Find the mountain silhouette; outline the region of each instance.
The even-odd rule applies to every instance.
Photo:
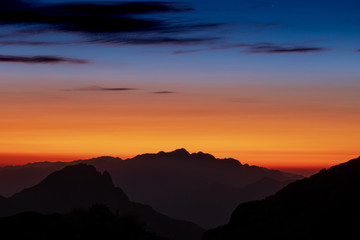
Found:
[[[38,184],[30,188],[24,190],[14,195],[9,198],[0,200],[0,216],[8,216],[24,212],[36,212],[44,214],[61,213],[68,213],[75,209],[90,209],[93,204],[102,204],[107,206],[115,213],[119,215],[127,215],[136,216],[139,220],[147,225],[148,230],[170,239],[181,239],[186,240],[191,239],[195,240],[200,238],[203,232],[201,228],[190,222],[175,220],[157,212],[149,206],[129,201],[128,197],[121,189],[114,186],[109,172],[99,173],[94,166],[83,164],[79,164],[66,167],[51,174]]]
[[[274,193],[292,181],[302,178],[301,176],[244,164],[234,159],[218,159],[211,155],[200,152],[191,154],[184,149],[179,149],[172,152],[160,152],[156,154],[143,154],[127,160],[110,157],[103,157],[87,160],[81,160],[70,163],[35,163],[22,166],[0,168],[0,194],[8,196],[21,189],[38,183],[46,175],[67,165],[85,163],[93,165],[101,171],[108,171],[113,177],[115,186],[120,186],[127,194],[131,200],[149,205],[158,211],[174,218],[187,220],[196,223],[205,228],[215,227],[226,223],[234,210],[239,203],[264,198]]]
[[[241,240],[276,239],[293,239],[297,240],[310,239],[360,239],[360,158],[332,167],[327,170],[322,170],[318,173],[308,178],[294,182],[290,184],[275,194],[263,200],[244,203],[239,205],[232,215],[230,222],[226,225],[207,231],[204,235],[203,240],[230,240],[237,239]]]

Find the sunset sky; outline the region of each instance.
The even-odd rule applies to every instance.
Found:
[[[196,0],[159,2],[89,1],[32,1],[2,0],[0,7],[0,165],[17,164],[39,161],[71,160],[108,155],[124,158],[147,152],[169,151],[184,147],[190,152],[205,151],[219,157],[232,157],[248,164],[280,169],[301,168],[323,168],[360,156],[360,4],[358,0],[326,1],[295,0],[245,1],[237,0],[215,1]]]

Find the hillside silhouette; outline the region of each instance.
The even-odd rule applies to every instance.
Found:
[[[204,234],[203,240],[230,240],[235,239],[239,240],[278,239],[293,239],[297,240],[312,239],[360,239],[360,192],[359,188],[360,184],[360,158],[332,167],[327,170],[323,170],[309,178],[303,179],[290,184],[274,195],[260,201],[256,201],[240,204],[233,214],[230,221],[227,225],[208,231]]]
[[[191,154],[184,149],[179,149],[172,152],[160,152],[156,154],[143,154],[127,160],[110,157],[103,157],[87,160],[81,160],[68,163],[59,162],[55,163],[37,163],[11,167],[0,168],[0,194],[8,196],[26,187],[37,184],[44,177],[50,173],[69,165],[84,163],[91,164],[101,171],[108,171],[113,177],[115,186],[121,187],[127,194],[131,200],[149,205],[158,211],[174,218],[187,220],[196,223],[205,228],[215,227],[226,223],[233,211],[239,203],[264,198],[274,193],[292,181],[302,178],[301,176],[244,164],[234,159],[218,159],[211,155],[200,152]]]
[[[0,218],[1,239],[14,239],[18,240],[33,239],[62,240],[62,239],[73,240],[111,240],[115,239],[132,240],[166,240],[167,238],[161,237],[151,232],[146,231],[145,225],[139,222],[135,217],[129,216],[116,216],[106,206],[100,205],[94,205],[88,210],[77,210],[67,214],[49,214],[47,215],[34,212],[25,212],[12,216]]]
[[[1,199],[0,204],[0,216],[9,216],[25,212],[35,212],[43,214],[51,214],[55,213],[66,214],[76,209],[85,210],[89,209],[95,204],[100,204],[108,206],[110,210],[120,216],[135,216],[140,222],[145,224],[148,231],[157,233],[157,235],[166,237],[170,239],[195,240],[200,238],[203,232],[201,228],[190,222],[175,220],[157,212],[149,206],[129,201],[127,195],[119,188],[115,187],[108,172],[99,173],[94,166],[83,164],[79,164],[66,167],[51,174],[38,184],[30,188],[24,190],[8,198]],[[43,216],[42,219],[47,218]]]

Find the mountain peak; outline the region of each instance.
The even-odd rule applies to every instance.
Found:
[[[150,232],[154,232],[173,240],[177,239],[182,240],[194,240],[199,239],[204,230],[192,223],[184,221],[175,220],[157,212],[149,206],[130,201],[125,193],[121,189],[114,186],[110,174],[106,171],[102,173],[96,170],[94,166],[86,164],[77,164],[68,166],[51,174],[40,183],[30,188],[25,189],[9,198],[5,199],[0,198],[0,217],[7,216],[23,212],[36,212],[48,214],[57,213],[68,213],[76,209],[89,209],[95,204],[104,205],[121,216],[136,216],[141,223],[145,222]]]
[[[195,159],[205,160],[208,161],[212,161],[217,159],[212,155],[207,153],[199,152],[197,153],[192,153],[191,156],[192,157]]]
[[[95,166],[84,164],[77,164],[68,166],[58,171],[52,173],[37,185],[26,189],[12,196],[10,199],[20,206],[22,206],[21,211],[38,211],[43,213],[60,212],[67,212],[78,207],[90,207],[93,203],[98,203],[110,205],[117,203],[128,204],[129,202],[127,195],[119,188],[116,188],[113,183],[110,174],[107,172],[102,173],[96,170]],[[24,204],[19,204],[19,202],[26,203]]]
[[[69,183],[83,183],[92,184],[96,183],[97,184],[101,183],[101,184],[110,186],[114,186],[110,174],[106,171],[102,174],[99,172],[97,170],[94,166],[86,164],[80,163],[81,164],[67,166],[64,168],[51,174],[42,181],[42,183],[51,183],[51,184],[59,182],[64,183],[64,182]]]
[[[169,153],[169,154],[174,155],[181,157],[185,157],[183,156],[187,157],[191,155],[190,154],[185,148],[179,148],[181,149],[177,149]]]

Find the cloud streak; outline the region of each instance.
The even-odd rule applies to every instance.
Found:
[[[0,41],[0,46],[48,46],[59,45],[74,44],[71,42],[60,42],[52,41],[54,42],[48,41],[37,41],[19,40],[2,40],[4,41]]]
[[[172,54],[176,55],[179,54],[184,54],[195,53],[207,51],[222,50],[232,49],[237,48],[243,48],[251,46],[248,44],[230,44],[232,45],[227,45],[215,47],[199,49],[181,50],[174,51]]]
[[[74,89],[72,90],[79,91],[129,91],[138,90],[135,88],[119,87],[112,88],[108,88],[97,86],[89,86],[91,87],[87,87]]]
[[[66,58],[54,56],[20,56],[4,55],[0,55],[0,62],[3,63],[12,63],[33,64],[57,64],[61,63],[80,64],[85,64],[89,63],[89,61],[81,59]]]
[[[172,91],[156,91],[152,93],[155,94],[173,94],[177,92]]]
[[[86,87],[73,89],[70,91],[80,91],[91,92],[96,91],[113,92],[118,92],[131,91],[140,90],[136,88],[122,87],[104,87],[98,86],[94,85],[96,86],[92,86]],[[160,95],[170,94],[174,94],[177,92],[166,90],[162,90],[160,91],[155,91],[150,93]]]
[[[325,50],[324,48],[318,47],[298,46],[290,46],[284,45],[284,46],[272,44],[273,43],[260,43],[258,44],[250,45],[248,48],[248,52],[253,53],[261,53],[274,54],[295,53],[304,53],[321,52]]]
[[[208,51],[221,50],[236,49],[234,48],[245,49],[246,53],[251,53],[274,54],[297,53],[305,53],[322,52],[327,49],[321,47],[307,46],[296,45],[296,46],[283,45],[279,45],[271,43],[256,43],[254,44],[232,44],[216,47],[206,48],[200,49],[178,50],[171,53],[175,55],[180,54],[186,54],[202,52]]]
[[[92,40],[87,42],[90,44],[115,45],[171,45],[175,45],[188,46],[197,45],[205,43],[212,43],[221,40],[222,38],[193,37],[180,37],[176,38],[172,37],[153,37],[145,38],[147,37],[128,38],[124,37],[118,38],[112,38],[110,37],[106,40],[102,39],[98,40]]]
[[[216,28],[219,24],[211,23],[201,23],[196,21],[186,20],[179,18],[169,17],[169,13],[174,14],[179,14],[188,12],[193,10],[185,5],[172,2],[89,2],[84,2],[78,3],[74,2],[55,4],[35,3],[30,1],[10,0],[3,0],[0,4],[0,24],[4,25],[21,26],[23,29],[20,34],[45,33],[49,31],[54,31],[79,34],[88,39],[90,43],[129,44],[197,44],[214,39],[202,36],[192,36],[205,30]],[[14,41],[13,45],[21,44],[30,45],[45,45],[45,43],[39,42],[30,42]],[[193,37],[185,37],[184,34],[189,34]],[[11,45],[10,41],[2,43]]]

